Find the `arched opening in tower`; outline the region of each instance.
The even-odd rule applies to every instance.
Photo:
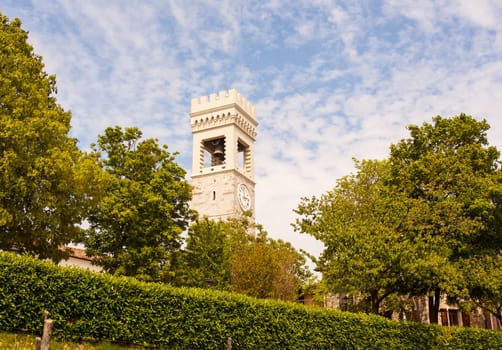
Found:
[[[225,137],[220,137],[212,139],[203,141],[204,159],[204,167],[209,167],[221,165],[225,164]]]
[[[251,158],[250,147],[243,142],[240,138],[237,144],[237,168],[246,173],[250,171],[251,162]]]

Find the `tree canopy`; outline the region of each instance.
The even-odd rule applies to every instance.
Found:
[[[117,127],[107,128],[104,134],[98,137],[98,143],[92,147],[99,155],[99,163],[106,173],[106,192],[97,205],[90,209],[88,220],[90,226],[87,231],[85,242],[88,254],[94,257],[94,262],[109,272],[119,275],[133,276],[145,280],[164,281],[170,279],[172,254],[181,247],[181,233],[186,229],[193,214],[189,207],[191,196],[191,187],[185,179],[185,171],[175,161],[174,155],[167,151],[167,146],[160,147],[155,139],[141,140],[142,132],[136,128],[123,128]]]
[[[441,291],[446,291],[450,297],[458,293],[468,259],[475,257],[499,256],[501,247],[500,214],[501,183],[500,178],[499,154],[495,147],[489,146],[486,133],[489,127],[486,121],[478,121],[466,114],[450,118],[435,117],[432,123],[409,127],[411,137],[391,146],[390,159],[381,161],[364,161],[356,163],[356,173],[340,179],[335,188],[319,198],[304,198],[296,210],[299,217],[294,225],[296,230],[314,236],[326,245],[317,265],[332,292],[352,293],[371,301],[369,311],[381,313],[380,306],[387,296],[430,295],[431,322],[436,322]],[[490,294],[485,290],[484,296]]]
[[[501,244],[500,229],[494,220],[498,203],[494,201],[496,193],[500,193],[500,174],[499,151],[493,146],[489,146],[487,138],[488,123],[484,120],[478,121],[468,115],[462,114],[452,118],[434,117],[433,124],[425,123],[420,127],[413,125],[409,127],[411,137],[391,146],[391,160],[393,182],[397,190],[404,192],[410,198],[427,204],[427,215],[417,222],[421,234],[443,238],[452,250],[453,258],[467,256],[481,249],[490,249]]]
[[[452,294],[456,299],[464,308],[469,309],[480,307],[492,314],[502,323],[502,252],[497,255],[483,255],[479,254],[468,259],[461,260],[458,265],[462,273],[462,278],[456,287],[456,289]]]
[[[421,282],[427,293],[435,293],[429,297],[430,321],[436,323],[441,290],[448,291],[450,296],[454,293],[456,281],[461,273],[458,268],[458,260],[480,255],[497,255],[502,247],[501,225],[496,213],[501,211],[499,197],[501,192],[499,152],[495,147],[488,144],[487,132],[490,125],[484,120],[479,121],[463,113],[451,118],[434,117],[432,123],[425,123],[421,126],[409,126],[410,138],[402,140],[397,144],[391,146],[392,185],[395,191],[405,194],[420,210],[420,215],[413,216],[413,223],[408,228],[406,234],[411,236],[425,238],[432,249],[439,249],[449,262],[435,275],[422,276]]]
[[[440,268],[444,261],[439,254],[425,249],[425,243],[416,237],[412,239],[402,233],[407,223],[404,219],[410,209],[406,197],[394,192],[386,185],[390,175],[390,165],[388,161],[365,161],[356,161],[356,173],[344,177],[337,181],[336,187],[319,198],[303,198],[295,212],[299,215],[294,226],[296,231],[310,234],[324,243],[324,250],[317,262],[317,268],[323,275],[323,282],[330,292],[348,294],[357,298],[357,309],[377,313],[383,313],[388,310],[381,304],[392,297],[409,294],[415,285],[414,274],[419,266],[424,271],[430,272]]]
[[[211,288],[231,291],[259,298],[269,298],[294,301],[298,299],[298,293],[306,279],[311,275],[305,265],[305,257],[288,243],[270,238],[260,226],[251,223],[246,216],[222,221],[213,221],[205,217],[192,224],[188,232],[187,243],[180,262],[182,272],[177,274],[182,278],[176,283],[183,285]]]
[[[228,230],[228,224],[220,221],[214,221],[204,217],[190,225],[186,241],[186,245],[178,261],[177,284],[187,286],[204,288],[208,287],[220,290],[228,290],[231,283],[230,276],[230,258]]]
[[[32,47],[27,43],[28,33],[21,28],[21,22],[17,19],[10,21],[0,13],[0,249],[12,249],[57,261],[68,256],[69,252],[59,249],[64,245],[81,238],[82,231],[79,225],[85,217],[86,208],[95,197],[90,179],[96,171],[92,157],[84,154],[76,147],[77,140],[69,136],[71,114],[56,103],[56,78],[45,72],[41,57],[35,54]]]
[[[268,237],[266,231],[258,231],[257,235],[245,245],[240,246],[237,250],[233,252],[231,262],[231,269],[232,291],[260,298],[268,298],[292,301],[296,301],[309,273],[305,266],[305,257],[293,247],[290,243],[279,240],[275,240]]]

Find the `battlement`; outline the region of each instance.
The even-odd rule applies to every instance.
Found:
[[[254,106],[235,89],[231,89],[227,91],[220,91],[219,94],[213,93],[208,96],[204,96],[197,98],[191,99],[191,114],[203,111],[210,110],[217,110],[221,107],[223,107],[234,104],[237,105],[253,119],[256,120],[256,110]]]

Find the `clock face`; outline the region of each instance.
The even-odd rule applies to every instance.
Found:
[[[251,197],[248,189],[246,185],[244,184],[239,184],[237,189],[238,193],[237,193],[240,206],[241,206],[242,210],[249,210],[251,207]]]

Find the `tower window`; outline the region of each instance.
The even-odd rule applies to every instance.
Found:
[[[205,140],[202,142],[203,154],[203,163],[204,167],[209,167],[221,165],[225,164],[225,137],[220,137],[213,139],[209,140]]]
[[[216,192],[214,191],[212,191],[212,199],[215,200],[216,200]]]
[[[237,152],[238,150],[237,159],[237,167],[246,173],[250,173],[251,171],[251,155],[249,146],[248,146],[241,141],[239,139],[237,146]]]

